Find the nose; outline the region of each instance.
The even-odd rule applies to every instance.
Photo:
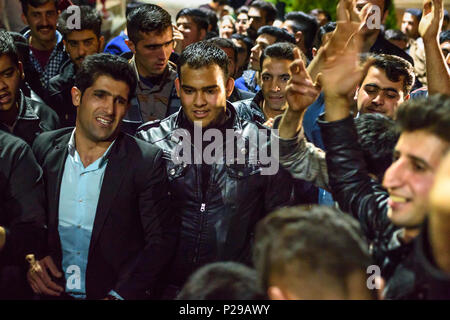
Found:
[[[79,58],[81,56],[86,56],[87,51],[84,45],[85,44],[80,43],[78,47],[78,54]]]
[[[195,95],[194,102],[194,106],[197,107],[201,107],[205,105],[206,105],[206,101],[203,92],[197,92]]]
[[[384,92],[380,91],[375,98],[376,99],[373,99],[372,103],[378,106],[380,106],[384,104],[384,98],[383,93]]]
[[[280,86],[277,81],[273,81],[271,85],[271,91],[274,92],[279,92],[281,90]]]
[[[405,178],[406,171],[405,168],[406,164],[404,160],[400,158],[392,163],[390,167],[386,170],[383,181],[383,187],[384,187],[389,190],[395,189],[401,186],[402,185]]]
[[[446,57],[446,62],[449,67],[450,67],[450,53],[448,53]]]

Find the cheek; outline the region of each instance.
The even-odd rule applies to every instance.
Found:
[[[415,196],[420,198],[425,199],[427,198],[433,184],[434,179],[434,175],[429,174],[431,175],[423,176],[413,176],[411,180],[411,188]]]

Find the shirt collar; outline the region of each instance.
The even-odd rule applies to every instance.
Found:
[[[71,157],[75,157],[76,152],[75,137],[76,128],[75,127],[71,134],[68,144],[68,150],[69,154]],[[103,155],[100,158],[99,167],[102,167],[104,164],[108,159],[111,152],[111,149],[114,144],[116,140],[114,140],[110,145]]]

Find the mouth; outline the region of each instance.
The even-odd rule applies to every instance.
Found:
[[[366,109],[366,113],[375,113],[384,114],[386,113],[382,110],[378,108],[374,107],[367,107]]]
[[[201,119],[207,117],[209,115],[209,111],[207,110],[196,110],[194,111],[193,112],[193,113],[196,118]]]
[[[49,34],[48,33],[52,32],[53,28],[47,27],[42,27],[44,28],[40,28],[39,27],[38,32],[45,34]]]
[[[284,96],[269,96],[269,99],[275,101],[280,101],[284,99]]]
[[[98,124],[102,127],[107,128],[105,127],[110,127],[113,123],[113,119],[110,119],[102,117],[97,117],[95,118]]]
[[[4,93],[0,95],[0,103],[2,104],[6,104],[10,102],[11,102],[11,98],[12,98],[10,93]]]
[[[388,200],[388,206],[394,210],[400,209],[403,206],[411,202],[413,200],[411,199],[406,197],[395,195],[390,195],[389,199]]]

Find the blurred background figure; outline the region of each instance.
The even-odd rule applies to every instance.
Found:
[[[220,20],[219,27],[219,35],[221,38],[225,38],[230,39],[232,34],[236,32],[235,25],[235,20],[232,16],[228,15],[224,15]]]
[[[324,26],[327,23],[332,21],[330,14],[326,11],[318,8],[311,10],[309,14],[315,17],[317,21],[320,26]]]

